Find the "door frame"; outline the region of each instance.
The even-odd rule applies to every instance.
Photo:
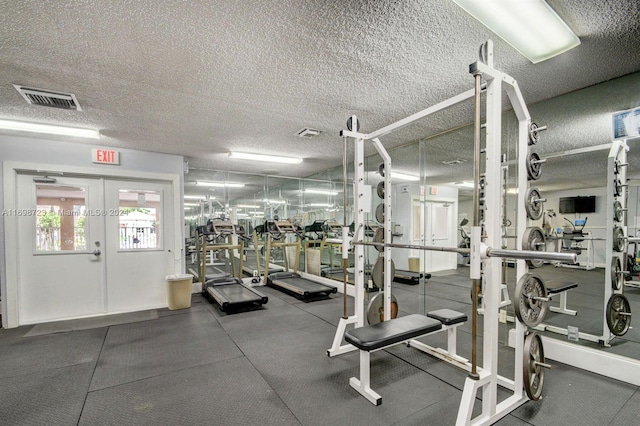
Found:
[[[182,175],[138,171],[123,169],[98,169],[94,167],[85,167],[50,164],[7,161],[3,161],[3,181],[4,209],[8,211],[17,209],[17,199],[16,188],[18,172],[46,173],[52,175],[61,174],[72,177],[86,177],[95,178],[158,181],[170,183],[173,191],[173,225],[169,224],[167,228],[172,228],[174,235],[174,245],[171,249],[173,253],[180,253],[180,262],[174,262],[174,273],[182,273],[185,267],[184,246],[184,227],[182,195]],[[18,249],[17,216],[7,215],[3,217],[4,223],[4,253],[5,279],[2,283],[1,291],[2,297],[2,328],[12,328],[19,326],[18,311],[18,290],[19,286],[18,267]]]

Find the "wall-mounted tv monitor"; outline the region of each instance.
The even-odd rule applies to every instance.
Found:
[[[582,213],[594,213],[596,210],[596,196],[585,196],[581,197],[570,197],[560,198],[559,203],[559,211],[561,214]]]

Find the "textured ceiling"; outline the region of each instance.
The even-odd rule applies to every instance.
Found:
[[[497,67],[517,79],[528,104],[533,105],[554,97],[632,73],[640,71],[640,19],[637,0],[549,0],[551,4],[581,39],[582,45],[556,58],[534,65],[488,31],[449,0],[203,1],[176,2],[155,0],[85,1],[30,1],[0,0],[0,117],[99,128],[103,134],[101,145],[185,155],[193,167],[303,177],[341,165],[342,140],[337,136],[349,115],[358,114],[367,133],[470,88],[473,81],[467,70],[482,42],[493,37]],[[576,121],[603,113],[604,107],[591,99],[580,108],[560,106],[548,117],[562,116],[562,128],[578,131],[573,138],[549,136],[542,152],[558,152],[575,146],[596,145],[607,141],[583,129]],[[435,116],[383,139],[386,148],[399,146],[471,123],[471,105],[465,105]],[[71,92],[76,95],[84,111],[76,112],[27,105],[11,84]],[[231,150],[305,157],[301,166],[264,165],[228,159],[226,153]],[[433,149],[443,156],[471,156],[466,144],[435,138]],[[453,181],[454,169],[432,166],[427,173],[436,181]],[[305,140],[292,135],[305,125],[323,131],[319,137]],[[598,166],[597,161],[585,159],[579,167]],[[413,166],[395,161],[400,169]],[[631,80],[639,94],[637,77]],[[464,129],[456,138],[466,138]]]

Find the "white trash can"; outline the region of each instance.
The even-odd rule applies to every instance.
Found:
[[[193,276],[189,274],[175,274],[166,276],[166,279],[168,287],[168,310],[176,310],[190,308],[191,304],[191,297]]]

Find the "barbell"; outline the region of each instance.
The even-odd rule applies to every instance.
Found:
[[[502,249],[495,249],[485,246],[481,247],[481,257],[488,257],[508,258],[529,260],[534,259],[564,262],[573,264],[577,263],[577,254],[573,253],[561,253],[541,251]],[[351,245],[357,245],[377,247],[385,247],[432,251],[448,252],[464,254],[471,254],[471,248],[457,247],[431,246],[406,244],[388,243],[379,243],[368,241],[352,241]]]

